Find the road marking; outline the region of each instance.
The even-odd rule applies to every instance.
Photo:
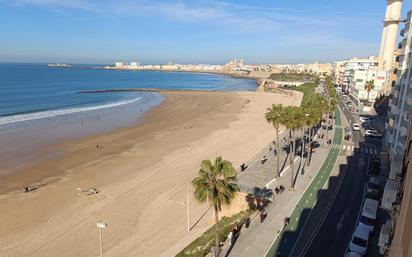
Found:
[[[299,216],[297,217],[296,217],[295,221],[298,221],[299,220]]]
[[[312,195],[312,191],[310,194],[310,198]]]
[[[308,198],[305,202],[306,205],[308,202]]]

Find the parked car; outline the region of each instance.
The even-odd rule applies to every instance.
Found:
[[[367,252],[370,232],[369,231],[363,224],[358,224],[349,246],[350,251],[352,251],[362,255],[365,255]]]
[[[370,177],[368,182],[367,185],[367,193],[369,192],[376,193],[376,191],[379,195],[380,189],[380,181],[378,177],[374,176],[373,176],[371,177]]]
[[[367,121],[368,122],[363,122],[362,124],[362,128],[366,130],[377,130],[378,128],[374,123]]]
[[[373,232],[375,227],[377,214],[379,202],[376,200],[368,198],[366,198],[364,203],[363,205],[362,212],[360,217],[359,224],[363,224],[371,233]]]
[[[347,103],[348,107],[351,107],[352,106],[352,102],[348,101]]]
[[[352,252],[348,252],[345,257],[361,257],[363,256],[355,252],[350,251]]]
[[[366,130],[365,132],[365,136],[376,138],[383,138],[384,135],[377,130]]]
[[[359,121],[362,123],[366,121],[368,121],[372,120],[370,116],[361,115],[359,118]]]
[[[355,123],[352,125],[352,129],[355,131],[360,131],[361,130],[361,126],[357,123]]]

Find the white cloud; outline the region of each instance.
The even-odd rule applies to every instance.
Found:
[[[244,5],[228,3],[221,1],[159,1],[137,0],[124,0],[120,1],[108,0],[11,0],[0,0],[6,3],[11,3],[17,6],[28,6],[32,5],[45,7],[53,10],[72,9],[76,9],[105,17],[117,17],[122,15],[133,16],[163,17],[173,21],[195,23],[209,23],[217,25],[223,25],[230,28],[235,32],[248,32],[273,31],[287,27],[297,27],[316,30],[316,28],[336,28],[344,26],[354,27],[365,23],[365,15],[360,15],[357,17],[348,17],[342,14],[338,15],[316,15],[316,12],[311,12],[299,10],[268,8],[264,8],[251,5]],[[360,18],[363,22],[359,22]]]

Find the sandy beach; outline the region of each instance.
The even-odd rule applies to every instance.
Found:
[[[203,92],[187,91],[183,92],[161,92],[167,98],[161,105],[145,114],[143,124],[98,135],[64,142],[51,147],[46,151],[65,152],[62,156],[43,161],[2,179],[2,184],[10,185],[0,196],[0,256],[43,256],[97,256],[99,252],[99,233],[95,222],[102,220],[109,224],[103,232],[104,250],[105,256],[172,256],[212,224],[211,213],[207,212],[208,206],[191,202],[191,225],[195,224],[201,216],[206,214],[191,231],[187,232],[186,209],[185,205],[187,186],[197,174],[201,160],[221,155],[236,167],[250,159],[274,138],[274,131],[264,119],[264,112],[273,102],[288,105],[300,105],[302,95],[296,91],[293,96],[256,92]],[[22,193],[20,187],[29,184],[40,184],[40,188],[30,193]],[[91,195],[82,191],[95,187],[100,193]]]

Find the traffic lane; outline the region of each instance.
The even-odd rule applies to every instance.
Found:
[[[365,168],[368,164],[366,155],[358,153],[350,159],[343,183],[322,226],[315,237],[312,244],[304,256],[309,257],[315,256],[324,257],[329,257],[344,256],[358,218],[360,208],[363,200],[364,186],[367,180],[367,176],[365,172]]]
[[[341,109],[342,109],[345,116],[350,123],[351,124],[355,123],[356,121],[352,114],[348,109],[348,107],[344,104],[342,100],[341,99],[337,102],[339,102],[339,105]]]

